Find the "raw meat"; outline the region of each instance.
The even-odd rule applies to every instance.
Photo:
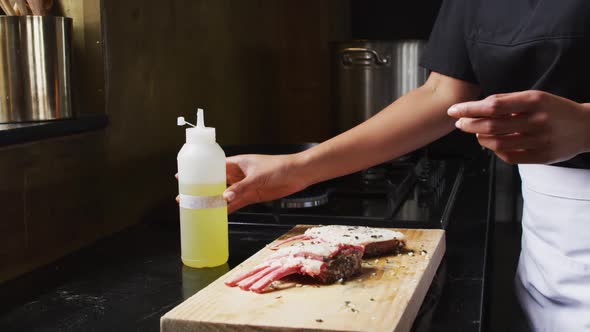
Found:
[[[280,242],[270,249],[276,250],[285,244],[300,240],[314,240],[331,243],[339,243],[364,246],[364,257],[380,256],[396,252],[402,249],[405,245],[405,237],[402,233],[382,228],[375,228],[360,226],[352,226],[330,225],[311,228],[307,230],[301,235],[292,237]]]
[[[237,286],[244,290],[249,290],[259,293],[264,292],[272,282],[293,274],[307,275],[324,284],[329,284],[341,279],[346,279],[360,272],[364,248],[359,245],[336,243],[329,243],[321,241],[303,241],[291,246],[282,248],[268,258],[262,263],[247,272],[225,281],[225,284],[232,287]]]

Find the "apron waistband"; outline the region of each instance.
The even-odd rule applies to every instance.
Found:
[[[548,195],[564,198],[584,200],[590,200],[590,169],[578,169],[544,165],[534,164],[521,164],[519,169],[523,184],[531,190]]]

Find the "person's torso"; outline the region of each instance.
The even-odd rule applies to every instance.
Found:
[[[552,93],[579,102],[590,102],[590,0],[472,0],[467,2],[465,32],[466,44],[474,73],[485,95],[535,89]],[[567,162],[558,164],[561,166],[590,168],[590,154],[582,154]]]

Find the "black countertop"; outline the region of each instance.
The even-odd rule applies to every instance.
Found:
[[[0,331],[64,330],[69,331],[158,331],[160,317],[175,306],[288,230],[290,226],[270,225],[257,226],[230,224],[230,259],[227,265],[211,269],[193,269],[183,266],[180,260],[179,234],[177,217],[157,217],[107,238],[88,248],[70,255],[50,265],[6,283],[0,285]],[[414,325],[414,331],[479,331],[482,325],[484,298],[484,277],[488,222],[487,214],[488,196],[488,172],[485,167],[473,166],[468,169],[447,232],[447,251]]]

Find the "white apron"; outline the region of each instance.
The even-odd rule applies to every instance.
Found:
[[[537,331],[590,331],[590,170],[576,169],[542,165],[519,165],[524,202],[522,247],[516,279],[517,295],[533,329]]]

